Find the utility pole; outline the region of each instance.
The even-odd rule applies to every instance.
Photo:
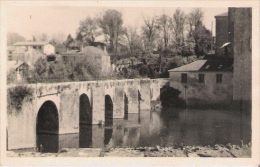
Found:
[[[211,54],[213,51],[213,32],[212,34],[213,26],[213,20],[211,23]]]

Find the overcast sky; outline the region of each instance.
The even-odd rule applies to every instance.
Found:
[[[148,16],[159,15],[163,13],[172,16],[177,7],[160,8],[136,7],[109,8],[103,7],[92,7],[52,6],[54,7],[46,6],[19,6],[19,8],[11,6],[7,8],[6,14],[6,28],[7,32],[15,32],[27,38],[27,40],[31,38],[33,34],[46,33],[51,38],[52,34],[60,32],[65,34],[66,37],[69,33],[75,38],[76,31],[79,26],[79,21],[89,16],[93,17],[99,15],[103,12],[108,9],[115,9],[123,14],[123,20],[125,26],[130,26],[141,27],[143,23],[142,16]],[[228,8],[201,8],[204,12],[204,18],[203,23],[210,31],[211,27],[211,23],[213,22],[213,34],[215,34],[215,20],[214,16],[228,11]],[[185,8],[181,7],[180,9],[184,11],[187,15],[193,8]]]

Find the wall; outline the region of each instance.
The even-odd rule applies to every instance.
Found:
[[[13,107],[7,112],[12,114],[7,114],[7,132],[8,130],[7,138],[8,136],[7,145],[7,149],[11,150],[12,149],[27,148],[31,148],[36,147],[36,133],[35,135],[36,127],[36,114],[33,112],[27,112],[29,111],[33,111],[35,107],[36,106],[34,102],[30,101],[24,101],[22,108],[19,110]]]
[[[252,88],[252,62],[251,64],[252,58],[251,44],[252,32],[252,8],[229,8],[229,23],[230,39],[232,48],[231,52],[234,58],[234,79],[233,77],[234,91],[233,96],[234,100],[251,100]]]
[[[220,49],[221,46],[225,43],[229,42],[228,29],[228,16],[215,16],[216,20],[216,36],[215,51],[216,55],[221,56],[223,56],[224,52],[224,48]]]
[[[45,44],[47,45],[43,46],[43,53],[47,55],[55,54],[55,47],[54,46],[50,44]]]
[[[232,72],[222,72],[218,73],[214,72],[202,72],[199,74],[205,74],[205,83],[199,83],[198,77],[198,73],[196,72],[191,72],[187,73],[188,75],[188,83],[186,84],[181,83],[181,73],[184,73],[182,72],[170,72],[170,86],[181,91],[181,94],[178,96],[184,100],[187,99],[187,104],[191,106],[200,105],[215,105],[219,104],[224,105],[229,105],[232,100],[233,89],[232,84],[232,79],[233,75]],[[217,85],[216,80],[216,74],[223,74],[222,83]],[[186,98],[185,95],[185,90],[186,92]]]

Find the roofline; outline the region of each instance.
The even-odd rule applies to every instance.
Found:
[[[226,13],[222,13],[213,17],[216,17],[214,18],[219,17],[228,17],[228,12],[224,12]]]
[[[16,46],[35,46],[35,45],[39,46],[43,46],[48,44],[53,45],[47,42],[46,43],[38,44],[40,43],[35,44],[31,43],[32,44],[20,44],[18,43],[19,44],[16,43],[12,45]]]

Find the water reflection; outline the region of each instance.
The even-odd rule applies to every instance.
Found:
[[[92,125],[85,124],[81,124],[80,126],[79,135],[79,147],[82,148],[91,148],[92,146]]]
[[[37,137],[37,144],[38,144],[37,148],[39,152],[46,152],[55,153],[59,151],[59,135],[55,134],[38,134]]]
[[[148,146],[154,146],[159,145],[163,147],[183,144],[184,145],[202,145],[229,144],[227,143],[236,144],[240,144],[241,137],[245,143],[251,142],[251,116],[243,114],[243,118],[242,122],[240,112],[227,110],[203,110],[167,108],[169,109],[153,110],[154,111],[143,110],[138,114],[127,114],[128,119],[116,119],[109,121],[107,120],[105,126],[93,125],[87,125],[81,126],[80,133],[77,139],[76,135],[65,141],[75,143],[68,146],[72,147],[77,147],[77,142],[79,143],[78,147],[83,148],[89,147],[98,148],[102,148],[108,145],[110,146],[119,147],[129,146],[133,147]],[[69,145],[63,140],[63,144],[61,144],[61,139],[54,138],[54,136],[47,136],[53,138],[52,141],[54,141],[47,144],[54,150],[48,150],[48,148],[43,148],[47,151],[55,152],[59,147],[62,148]],[[46,136],[39,136],[39,141],[50,141],[50,139],[46,140]],[[63,135],[63,138],[69,137]]]

